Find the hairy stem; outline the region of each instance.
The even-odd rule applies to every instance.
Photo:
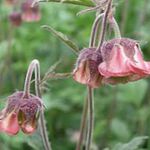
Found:
[[[28,68],[28,70],[26,76],[24,88],[24,97],[28,97],[30,94],[30,86],[33,73],[34,71],[35,73],[35,88],[36,96],[40,97],[41,99],[41,92],[39,84],[40,84],[40,68],[39,61],[35,59],[30,63],[30,64]],[[39,124],[40,128],[40,130],[43,142],[45,150],[52,150],[48,139],[48,135],[47,133],[45,121],[44,116],[44,112],[42,108],[41,112]]]
[[[92,139],[93,130],[94,122],[94,102],[93,93],[93,89],[89,86],[87,87],[88,95],[88,108],[89,112],[87,113],[89,113],[88,122],[88,129],[87,133],[86,146],[85,150],[90,150]]]
[[[27,72],[25,80],[24,89],[24,96],[27,97],[30,95],[30,86],[33,72],[34,72],[36,64],[39,62],[35,59],[35,60],[32,61],[29,66]]]
[[[87,99],[89,98],[86,97],[84,104],[82,115],[81,123],[80,128],[80,133],[79,140],[76,146],[76,150],[80,150],[81,148],[81,144],[82,146],[84,136],[84,132],[86,128],[87,117],[88,107],[88,103]]]
[[[97,46],[95,45],[96,43],[96,39],[97,33],[96,35],[98,28],[99,22],[102,16],[103,16],[103,12],[102,14],[99,14],[95,19],[93,24],[90,38],[89,47],[93,47]]]
[[[43,142],[45,150],[52,150],[51,145],[49,141],[47,132],[45,119],[44,116],[44,112],[42,108],[39,122],[39,126]],[[40,76],[40,67],[39,63],[36,63],[35,70],[35,85],[36,95],[41,98],[43,96],[41,96],[40,81],[41,81]]]
[[[104,17],[103,17],[101,30],[100,39],[97,49],[97,50],[101,50],[100,49],[104,40],[106,28],[107,17],[108,17],[110,9],[111,9],[111,6],[112,0],[109,0],[108,3],[107,7],[104,13]]]
[[[94,119],[93,119],[94,114],[93,105],[92,107],[88,106],[92,103],[89,102],[94,100],[92,99],[89,100],[90,97],[89,96],[85,99],[85,103],[83,109],[81,124],[80,129],[80,135],[79,140],[76,147],[76,150],[80,150],[81,146],[83,142],[84,130],[85,132],[87,118],[88,112],[89,109],[89,112],[93,112],[89,114],[93,114],[91,115],[89,115],[89,123],[87,129],[88,129],[87,133],[88,131],[86,138],[88,144],[87,144],[90,148],[90,144],[92,139],[92,131],[93,125]],[[103,14],[99,14],[101,15],[98,15],[94,21],[92,28],[89,44],[89,47],[95,47],[96,39],[96,35],[99,23],[99,21],[100,19]],[[87,88],[91,90],[88,90],[88,96],[89,95],[93,93],[89,93],[89,92],[93,92],[92,88],[88,87]]]

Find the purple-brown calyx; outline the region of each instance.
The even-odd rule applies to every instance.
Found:
[[[89,85],[90,86],[94,88],[96,88],[100,86],[102,77],[99,73],[98,70],[98,66],[102,61],[101,53],[98,51],[94,51],[97,49],[95,48],[86,48],[82,50],[79,55],[76,63],[76,66],[73,72],[73,76],[74,80],[75,80],[80,83],[83,84]]]

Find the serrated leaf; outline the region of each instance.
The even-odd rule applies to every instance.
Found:
[[[125,144],[120,144],[122,143],[117,144],[112,150],[137,150],[142,143],[147,139],[149,138],[146,136],[140,136],[142,137],[137,137],[132,140],[129,142]]]
[[[77,45],[73,42],[64,34],[58,31],[57,31],[53,28],[49,26],[45,25],[44,25],[41,27],[52,33],[58,38],[62,41],[69,47],[72,49],[75,54],[77,54],[79,51],[79,49]]]

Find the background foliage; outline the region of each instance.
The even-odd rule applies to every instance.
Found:
[[[67,72],[71,72],[74,67],[76,57],[66,45],[52,34],[41,28],[42,25],[49,25],[55,29],[64,33],[77,44],[80,49],[88,46],[91,26],[94,19],[94,13],[90,13],[79,16],[75,14],[86,7],[54,3],[40,3],[42,18],[39,22],[28,23],[24,23],[18,28],[13,27],[9,21],[8,16],[13,9],[5,5],[3,1],[0,1],[0,108],[2,108],[6,101],[6,97],[16,90],[22,90],[27,67],[31,60],[35,58],[40,61],[42,75],[43,77],[48,68],[60,60],[60,62],[55,71],[60,73]],[[120,143],[126,143],[137,136],[150,136],[150,108],[150,78],[136,82],[117,86],[114,87],[107,85],[100,88],[95,91],[95,124],[93,150],[102,149],[106,147],[112,148],[114,150],[121,150],[120,146],[124,146]],[[46,107],[45,113],[49,135],[54,150],[71,150],[75,149],[76,136],[78,135],[83,103],[86,93],[85,87],[77,83],[71,78],[60,80],[49,80],[47,86],[48,90],[43,91],[43,97]],[[115,2],[116,8],[115,15],[122,32],[122,36],[133,38],[140,41],[143,53],[146,60],[150,60],[150,38],[149,34],[150,20],[150,1],[146,0],[141,1],[133,0],[119,0]],[[34,149],[39,150],[43,149],[41,139],[38,133],[31,136],[27,136],[21,133],[15,137],[11,137],[3,133],[0,133],[0,150],[32,150]],[[148,140],[142,144],[139,150],[150,149],[150,144]],[[133,150],[137,148],[130,145],[130,148],[125,146],[123,150]],[[136,142],[141,139],[134,139],[132,145],[136,146]]]

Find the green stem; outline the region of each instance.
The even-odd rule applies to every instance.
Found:
[[[103,42],[104,40],[106,28],[107,18],[109,14],[109,12],[111,8],[111,6],[112,0],[109,0],[108,3],[107,7],[104,13],[104,17],[103,17],[101,30],[100,39],[97,49],[98,50],[100,50]]]
[[[81,144],[82,146],[84,136],[84,132],[86,128],[87,115],[88,109],[88,103],[87,99],[89,98],[86,98],[84,104],[82,115],[81,123],[80,128],[80,133],[79,140],[76,146],[76,150],[80,150],[81,148]]]
[[[95,19],[93,24],[90,38],[89,47],[93,47],[97,46],[95,45],[96,43],[96,39],[97,33],[96,35],[98,28],[99,22],[102,16],[103,16],[103,12],[102,14],[99,14]]]
[[[87,87],[88,95],[88,108],[89,112],[87,113],[89,113],[88,124],[88,129],[87,134],[86,145],[85,150],[90,150],[91,145],[92,141],[93,130],[94,122],[94,102],[93,93],[93,89],[89,86]]]

